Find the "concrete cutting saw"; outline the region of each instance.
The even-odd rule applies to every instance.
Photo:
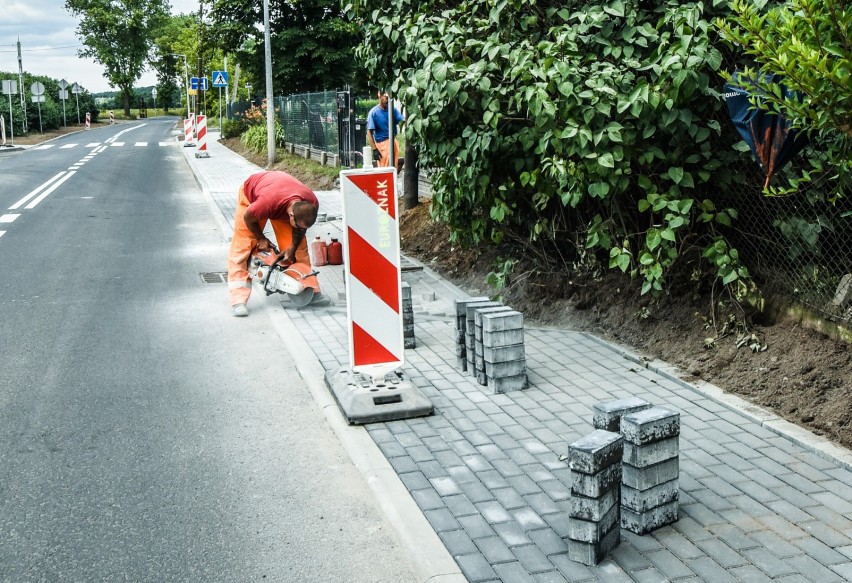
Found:
[[[266,294],[280,293],[285,294],[292,303],[298,307],[306,306],[313,300],[316,289],[305,280],[317,275],[319,271],[313,271],[310,266],[300,262],[284,261],[277,249],[273,248],[273,252],[253,250],[248,262],[248,272],[253,282],[261,285]]]

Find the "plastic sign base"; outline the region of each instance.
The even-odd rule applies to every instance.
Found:
[[[435,411],[432,403],[415,387],[403,378],[402,373],[392,372],[385,375],[383,379],[375,380],[367,375],[356,373],[345,367],[326,372],[326,383],[334,395],[343,414],[351,425],[398,420],[430,415]]]

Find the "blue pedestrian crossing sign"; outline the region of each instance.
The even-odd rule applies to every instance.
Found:
[[[227,71],[213,71],[212,76],[212,87],[228,87],[228,75]]]

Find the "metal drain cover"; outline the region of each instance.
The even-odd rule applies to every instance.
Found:
[[[227,272],[201,272],[200,275],[203,283],[227,283]]]

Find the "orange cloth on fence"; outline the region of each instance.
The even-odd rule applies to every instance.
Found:
[[[257,239],[245,223],[244,214],[250,203],[246,197],[243,186],[239,189],[237,206],[234,221],[234,231],[228,259],[228,283],[231,305],[247,303],[251,293],[251,281],[249,277],[247,267],[251,252],[257,243]],[[293,229],[289,221],[272,219],[271,223],[279,249],[288,249],[292,243]],[[306,236],[297,247],[295,255],[295,261],[311,266]],[[302,280],[303,285],[314,288],[316,292],[320,291],[319,284],[315,275]],[[266,224],[261,225],[265,228]]]
[[[389,148],[390,141],[389,139],[382,142],[376,142],[377,149],[380,152],[381,158],[378,163],[378,167],[386,167],[391,166],[389,153],[390,147]],[[395,147],[394,150],[394,161],[393,166],[398,168],[399,156],[399,142],[394,138]]]

